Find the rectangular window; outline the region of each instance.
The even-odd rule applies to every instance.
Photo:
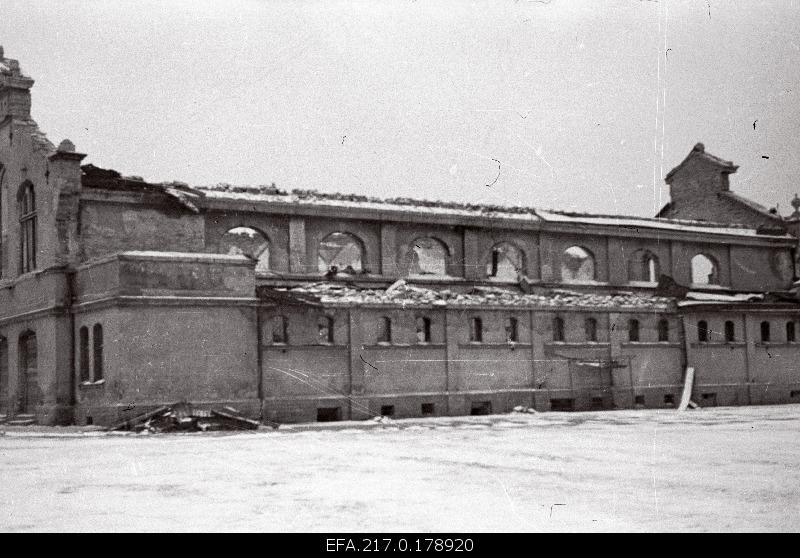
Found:
[[[389,417],[393,417],[395,412],[395,407],[392,405],[383,405],[382,407],[381,405],[380,415],[382,416]]]
[[[421,406],[421,412],[422,416],[431,416],[435,414],[435,404],[433,403],[422,403]]]
[[[317,408],[317,422],[333,422],[341,420],[341,411],[340,407],[334,407],[330,408]]]
[[[592,397],[591,402],[591,409],[594,410],[602,410],[604,407],[604,401],[602,397]]]
[[[379,319],[377,326],[377,343],[391,343],[392,337],[392,330],[391,319],[387,317],[383,317]]]
[[[701,399],[704,406],[717,406],[717,393],[701,393]]]
[[[645,396],[643,395],[636,395],[635,398],[634,403],[636,407],[644,407],[645,405]]]
[[[477,317],[470,320],[470,334],[469,338],[470,342],[474,342],[479,343],[483,341],[482,328],[482,319]]]
[[[760,325],[761,341],[763,343],[769,343],[771,335],[770,334],[770,322],[766,321],[762,321]]]
[[[79,366],[80,382],[89,382],[90,380],[89,340],[89,332],[88,327],[84,326],[79,329]]]
[[[275,344],[285,344],[288,342],[287,325],[287,319],[283,316],[275,316],[272,320],[272,342]]]
[[[505,328],[506,336],[506,343],[516,343],[519,341],[518,330],[518,320],[514,317],[509,317],[506,322]]]
[[[472,402],[471,406],[471,410],[470,414],[475,416],[480,415],[490,415],[492,412],[492,406],[490,401],[480,401],[478,402]]]
[[[673,394],[665,394],[664,397],[664,404],[669,406],[673,406],[675,401],[674,396]]]
[[[558,398],[556,399],[551,399],[550,401],[551,411],[574,411],[574,399],[568,398]]]
[[[426,317],[418,317],[416,320],[416,337],[418,343],[431,343],[431,320]]]
[[[795,399],[800,399],[800,390],[791,390],[790,393],[790,398]]]
[[[101,324],[95,324],[93,328],[93,381],[97,382],[103,379],[104,370],[103,351],[103,330]]]
[[[629,321],[629,342],[640,342],[640,324],[638,320],[634,319]]]

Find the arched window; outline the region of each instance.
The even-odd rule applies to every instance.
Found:
[[[491,256],[486,266],[486,274],[488,277],[503,281],[517,281],[518,277],[518,272],[524,269],[524,257],[522,251],[511,243],[503,242],[496,245],[492,248]]]
[[[318,252],[318,271],[324,273],[335,267],[337,271],[347,273],[359,273],[363,271],[363,256],[364,252],[363,245],[359,239],[349,233],[335,232],[328,235],[320,241]]]
[[[329,316],[322,316],[318,322],[318,340],[320,344],[333,344],[334,340],[334,318]]]
[[[25,182],[20,189],[18,197],[18,203],[20,227],[20,259],[19,261],[20,273],[26,273],[32,271],[36,268],[37,238],[37,219],[35,193],[33,184],[29,182]]]
[[[6,414],[8,411],[7,407],[9,379],[8,370],[8,343],[5,337],[0,336],[0,414]]]
[[[553,341],[559,342],[563,342],[565,340],[564,323],[563,318],[557,316],[553,320]]]
[[[585,329],[585,336],[587,341],[594,342],[598,341],[597,332],[597,320],[591,317],[586,319],[584,323]]]
[[[84,326],[79,329],[79,376],[81,382],[89,382],[90,378],[89,338],[89,332],[88,327]]]
[[[273,316],[271,323],[271,336],[273,344],[284,344],[288,343],[287,319],[283,315]]]
[[[19,335],[18,350],[19,382],[17,395],[18,399],[18,412],[28,414],[35,412],[36,406],[42,402],[43,394],[38,382],[38,363],[36,334],[30,330]]]
[[[795,322],[789,320],[786,324],[786,340],[788,343],[792,343],[796,342],[796,335]]]
[[[637,250],[632,256],[628,264],[628,280],[631,281],[657,283],[660,272],[660,267],[658,259],[654,254],[647,250]]]
[[[409,268],[409,275],[424,275],[447,276],[447,267],[448,251],[445,245],[437,239],[431,238],[419,238],[414,241],[411,246],[411,260]]]
[[[714,285],[719,284],[718,267],[715,261],[711,258],[703,254],[696,254],[691,261],[692,283],[696,285]]]
[[[390,317],[381,317],[378,322],[377,341],[379,343],[392,343],[392,325]]]
[[[431,343],[431,322],[430,318],[424,317],[417,317],[415,322],[416,328],[416,337],[418,343]]]
[[[629,324],[628,331],[629,341],[634,342],[640,342],[640,325],[639,321],[635,319],[630,319]]]
[[[699,320],[697,326],[698,341],[702,343],[708,342],[708,323],[704,320]]]
[[[474,342],[478,343],[482,342],[483,338],[482,331],[482,322],[481,318],[475,317],[470,320],[470,332],[469,338],[470,342]]]
[[[572,246],[564,251],[562,255],[561,276],[562,282],[569,283],[577,283],[591,281],[595,279],[595,263],[593,255],[585,248],[578,246]]]
[[[766,321],[762,321],[760,325],[761,343],[769,343],[771,335],[770,334],[770,322]]]
[[[660,319],[658,323],[658,342],[669,342],[669,323],[667,319]]]
[[[725,342],[735,342],[735,326],[734,322],[729,320],[725,322],[724,326]]]
[[[232,255],[244,255],[257,261],[255,269],[256,273],[261,273],[269,271],[270,267],[270,257],[269,242],[266,236],[260,231],[250,227],[242,226],[238,226],[227,231],[223,236],[220,242],[220,252]]]
[[[103,379],[104,372],[103,349],[104,342],[102,324],[94,324],[92,333],[93,341],[93,381],[97,382]]]
[[[509,317],[506,321],[505,327],[506,339],[506,343],[516,343],[519,341],[518,326],[518,322],[517,318],[513,317]]]

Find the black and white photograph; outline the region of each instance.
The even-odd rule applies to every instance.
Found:
[[[0,0],[0,533],[305,533],[309,552],[477,552],[491,550],[486,537],[519,533],[688,533],[797,532],[800,518],[800,2],[790,0]]]

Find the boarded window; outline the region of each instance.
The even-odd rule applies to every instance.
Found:
[[[93,328],[93,381],[97,382],[103,379],[104,373],[104,358],[103,354],[104,350],[104,346],[103,329],[101,324],[95,324]]]
[[[274,316],[271,321],[272,329],[272,342],[276,344],[284,344],[288,343],[287,320],[284,316]]]
[[[475,317],[470,320],[470,333],[469,338],[470,342],[482,342],[483,336],[482,322],[481,318]]]
[[[585,337],[587,341],[594,342],[598,341],[597,330],[597,320],[593,318],[587,318],[584,323],[585,331]]]
[[[318,270],[324,273],[334,268],[339,272],[355,274],[363,271],[363,245],[359,239],[349,233],[339,232],[334,232],[325,237],[320,243],[318,251]]]
[[[431,320],[426,317],[417,317],[415,322],[416,328],[416,337],[418,343],[431,343]]]
[[[724,326],[725,342],[735,342],[735,325],[733,321],[726,321]]]
[[[631,319],[629,322],[628,335],[629,333],[629,341],[634,342],[640,342],[640,325],[639,321],[635,319]]]
[[[318,320],[318,342],[322,344],[333,344],[334,340],[334,317],[324,316]]]
[[[632,256],[628,264],[628,281],[649,282],[654,283],[658,281],[658,277],[660,273],[660,268],[658,258],[652,253],[646,250],[637,250]]]
[[[32,271],[36,268],[37,242],[37,225],[36,202],[33,184],[29,182],[25,182],[21,188],[18,199],[18,203],[20,227],[20,273],[26,273]]]
[[[89,347],[89,332],[88,327],[84,326],[79,329],[79,366],[80,382],[90,382],[90,370]]]
[[[412,243],[411,252],[411,261],[409,269],[409,275],[424,275],[447,276],[447,263],[448,251],[443,243],[433,238],[419,238]]]
[[[266,236],[259,231],[250,227],[240,226],[228,230],[223,236],[220,242],[220,252],[232,255],[244,255],[257,261],[255,269],[256,273],[269,271],[270,267],[270,257],[269,242]]]
[[[692,283],[696,285],[719,284],[718,271],[718,267],[715,261],[711,258],[703,254],[698,254],[692,258],[691,263],[692,279]]]
[[[507,343],[515,343],[519,341],[518,328],[518,322],[517,318],[513,317],[509,317],[506,321],[505,330]]]
[[[486,268],[486,276],[504,281],[517,281],[519,272],[524,269],[524,264],[522,251],[512,244],[505,242],[495,245],[492,249],[491,256]]]
[[[708,325],[706,321],[702,320],[697,322],[697,333],[699,342],[708,342]]]
[[[565,250],[562,255],[561,276],[564,283],[577,283],[591,281],[595,280],[595,263],[593,255],[585,248],[578,246],[573,246]]]
[[[760,325],[761,342],[766,343],[770,342],[770,322],[766,321],[762,321]]]
[[[796,340],[796,335],[795,324],[792,320],[786,323],[786,341],[789,343],[794,343]]]
[[[565,339],[564,322],[563,318],[559,317],[555,317],[553,320],[553,340],[559,342],[563,342]]]
[[[669,342],[669,323],[667,319],[660,319],[658,323],[658,342]]]
[[[391,319],[388,317],[382,317],[378,320],[377,329],[377,343],[391,343],[392,339],[392,328]]]

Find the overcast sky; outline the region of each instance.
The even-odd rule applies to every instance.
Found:
[[[566,210],[651,215],[668,200],[662,177],[701,140],[710,152],[741,166],[731,180],[734,191],[788,214],[790,197],[800,186],[800,8],[797,1],[701,0],[512,1],[473,2],[440,0],[339,2],[242,1],[0,1],[0,43],[35,81],[33,116],[55,144],[68,136],[93,164],[156,181],[176,179],[193,184],[263,184],[365,194],[528,205]]]

